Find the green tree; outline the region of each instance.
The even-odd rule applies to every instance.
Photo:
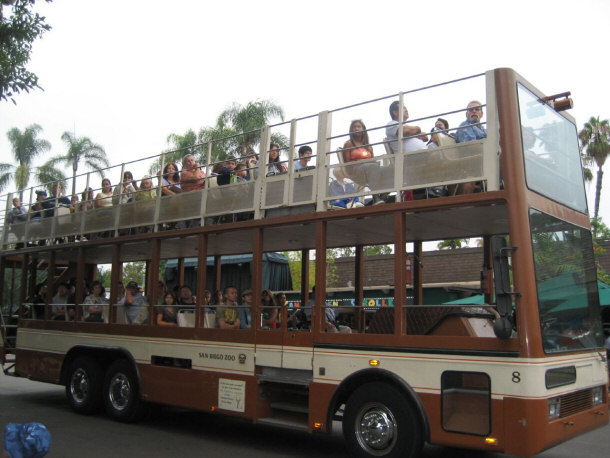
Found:
[[[27,70],[26,66],[30,59],[33,42],[52,27],[45,23],[45,18],[32,11],[35,0],[1,0],[0,5],[0,101],[10,100],[16,105],[15,95],[23,91],[27,92],[31,89],[37,88],[41,89],[38,83],[38,77],[33,73]],[[10,15],[6,15],[7,9]]]
[[[109,166],[109,162],[106,158],[104,148],[101,146],[92,142],[90,138],[86,137],[78,137],[68,132],[64,132],[60,138],[66,143],[68,150],[64,155],[51,158],[45,165],[51,167],[55,167],[59,164],[66,164],[72,168],[72,195],[76,194],[76,176],[80,162],[84,162],[87,167],[97,172],[103,178],[102,169]]]
[[[38,134],[42,131],[42,127],[37,124],[33,124],[21,131],[17,128],[10,129],[7,133],[7,137],[11,146],[11,150],[14,159],[14,163],[0,163],[0,192],[4,190],[12,180],[20,194],[23,201],[23,191],[28,185],[32,176],[40,183],[46,183],[51,181],[64,180],[65,178],[62,172],[49,164],[46,164],[40,167],[35,167],[32,162],[41,154],[50,150],[51,144],[46,140],[38,138]]]
[[[230,153],[238,158],[257,153],[256,148],[261,139],[261,130],[264,125],[270,124],[271,120],[278,118],[284,121],[284,112],[280,106],[268,100],[252,101],[245,106],[235,103],[225,110],[219,115],[215,126],[202,128],[199,133],[199,142],[213,141],[212,160],[214,162],[224,159]],[[283,134],[273,133],[271,140],[283,147],[287,146],[288,140]]]
[[[203,151],[198,143],[197,135],[192,129],[188,129],[183,135],[172,133],[168,135],[167,140],[169,147],[164,153],[165,157],[163,163],[174,162],[181,164],[183,157],[187,154],[194,154],[200,162],[205,159]],[[162,161],[163,157],[159,157],[151,166],[149,169],[149,173],[153,175],[157,174],[161,169]]]
[[[470,239],[462,238],[460,239],[450,239],[444,240],[442,241],[437,244],[437,248],[440,250],[449,249],[457,249],[462,248],[463,244],[464,245],[468,246],[469,240]]]
[[[598,218],[603,176],[603,166],[610,151],[610,125],[608,119],[600,121],[599,117],[591,117],[589,121],[585,123],[583,128],[579,133],[579,138],[582,146],[585,151],[585,162],[595,162],[598,168],[594,209],[594,217]]]

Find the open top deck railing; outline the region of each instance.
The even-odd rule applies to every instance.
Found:
[[[494,78],[493,71],[375,99],[263,127],[257,130],[119,164],[100,171],[81,174],[62,183],[65,198],[52,195],[53,182],[0,196],[0,220],[2,224],[2,249],[18,248],[26,244],[43,244],[56,241],[73,242],[93,238],[178,229],[199,225],[207,225],[361,206],[379,194],[390,194],[393,201],[408,200],[418,196],[431,197],[430,189],[445,189],[440,195],[450,197],[456,193],[460,183],[483,182],[483,190],[498,190],[500,181],[499,150]],[[398,118],[399,124],[419,125],[423,134],[429,133],[438,117],[445,117],[451,125],[436,132],[446,140],[430,146],[421,141],[421,148],[403,151],[403,141],[421,135],[403,136],[399,128],[398,150],[394,152],[386,136],[386,126],[390,120],[389,105],[396,100],[409,109],[409,119]],[[172,195],[165,193],[162,171],[171,158],[193,154],[192,170],[205,174],[205,180],[192,179],[190,187]],[[229,141],[253,133],[260,136],[257,153],[240,154],[235,161],[245,163],[244,177],[224,174],[225,158],[216,157],[217,150]],[[479,100],[486,114],[479,125],[487,129],[487,138],[458,144],[452,137],[465,119],[465,106],[472,100]],[[344,155],[351,121],[357,119],[365,124],[374,158],[346,163]],[[20,197],[27,212],[19,216],[14,216],[13,197]],[[277,163],[270,160],[270,144],[280,138]],[[304,146],[311,147],[311,156],[301,161],[297,151]],[[110,180],[113,193],[105,195],[101,177]],[[79,202],[71,202],[72,196],[65,194],[73,188],[73,179]],[[141,189],[143,179],[150,174],[150,189]],[[132,185],[122,179],[128,171],[133,178]],[[338,188],[334,183],[341,175],[346,178]],[[178,169],[187,170],[187,164],[180,163]],[[45,191],[47,195],[38,196],[38,191]]]

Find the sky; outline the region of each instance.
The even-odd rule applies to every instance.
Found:
[[[472,1],[468,3],[452,1],[322,1],[296,2],[264,0],[211,2],[190,0],[161,1],[151,0],[56,0],[49,4],[39,1],[36,8],[53,28],[35,43],[29,68],[36,73],[43,88],[16,96],[17,105],[0,102],[0,162],[12,160],[6,133],[12,127],[23,129],[35,122],[43,127],[42,137],[52,142],[52,151],[39,162],[66,151],[60,135],[67,130],[103,146],[112,165],[154,155],[168,148],[167,135],[213,125],[219,113],[234,102],[242,104],[259,99],[269,99],[282,106],[288,120],[370,99],[503,67],[512,67],[547,95],[571,90],[575,108],[570,111],[579,129],[592,115],[610,119],[610,95],[606,89],[609,63],[605,52],[610,2],[599,0]],[[610,182],[606,182],[599,211],[606,223],[610,223]],[[473,97],[458,92],[455,104],[464,105]],[[594,184],[588,190],[590,213],[593,208]]]

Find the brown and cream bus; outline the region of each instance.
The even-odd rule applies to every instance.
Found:
[[[36,188],[5,195],[0,258],[4,365],[8,374],[64,385],[73,410],[84,415],[103,409],[118,421],[135,421],[150,403],[179,406],[312,433],[327,433],[340,424],[349,452],[355,456],[416,456],[425,443],[530,456],[608,422],[608,380],[590,226],[575,122],[565,111],[571,103],[566,94],[548,97],[511,69],[502,68],[441,84],[400,93],[260,128],[258,153],[243,157],[248,173],[240,180],[219,170],[217,150],[239,143],[240,138],[230,138],[120,165],[102,172],[118,188],[106,202],[70,212],[49,191],[52,214],[36,212]],[[484,294],[484,303],[439,303],[423,293],[427,267],[418,262],[427,243],[473,238],[481,242],[481,285],[460,285],[448,275],[443,284]],[[193,304],[175,307],[175,326],[159,326],[160,282],[167,259],[178,265],[172,283],[183,284],[186,258],[196,258],[196,273],[189,285],[195,296]],[[388,245],[394,257],[393,276],[382,283],[392,285],[393,300],[362,305],[367,246]],[[268,254],[284,252],[300,262],[300,308],[281,307],[265,293],[279,274],[264,264]],[[195,168],[193,182],[180,192],[167,193],[166,174],[153,175],[153,193],[138,199],[141,188],[130,187],[128,170],[137,181],[150,170],[164,170],[171,157],[193,155],[183,166]],[[355,304],[335,310],[327,301],[327,285],[333,273],[331,250],[349,248],[356,256],[348,287]],[[234,286],[238,280],[221,267],[223,256],[244,255],[239,295],[251,289],[252,305],[237,298],[238,305],[208,303],[203,290]],[[101,277],[109,272],[109,293],[96,308],[84,299],[86,284]],[[12,198],[19,195],[31,210],[24,222],[11,218]],[[77,188],[103,192],[98,174],[77,176]],[[123,276],[128,262],[144,265],[141,279]],[[60,285],[71,280],[74,288],[72,300],[61,300]],[[138,303],[133,283],[124,299],[121,288],[133,280],[145,290]],[[304,145],[311,147],[311,158],[301,163],[297,151]],[[232,319],[235,329],[218,327]],[[315,293],[310,296],[307,285],[316,283]]]

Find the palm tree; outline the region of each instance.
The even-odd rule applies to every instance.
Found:
[[[66,154],[62,156],[57,156],[49,160],[45,165],[54,167],[58,164],[63,164],[70,165],[73,171],[72,180],[72,195],[76,194],[76,176],[79,164],[82,160],[87,167],[99,173],[100,177],[103,177],[101,169],[108,167],[109,163],[106,158],[104,148],[98,144],[94,144],[88,137],[78,137],[68,132],[64,132],[61,137],[68,147]]]
[[[458,239],[448,239],[438,243],[436,247],[440,250],[449,249],[460,249],[464,245],[468,246],[469,240],[470,239],[465,238],[462,238]]]
[[[229,153],[243,157],[256,153],[255,146],[260,142],[261,128],[275,118],[284,119],[284,112],[280,106],[268,100],[250,102],[245,106],[235,103],[221,113],[217,119],[216,126],[200,129],[199,140],[203,142],[225,139],[218,144],[213,144],[212,156],[214,161],[220,160]],[[285,147],[288,142],[285,136],[278,134],[273,134],[271,140]]]
[[[200,162],[201,162],[204,155],[196,146],[198,142],[197,136],[193,130],[189,129],[182,135],[172,133],[168,135],[167,140],[169,147],[165,152],[165,156],[164,163],[172,162],[181,163],[183,157],[187,154],[195,154]],[[160,171],[162,162],[162,158],[158,157],[149,168],[149,174],[154,175]],[[200,154],[196,155],[198,151]]]
[[[591,117],[589,121],[584,124],[584,128],[579,132],[579,136],[582,146],[585,150],[587,159],[596,163],[598,167],[596,189],[594,212],[594,218],[598,218],[603,175],[603,166],[607,157],[610,152],[610,124],[608,120],[600,120],[599,117]]]
[[[41,125],[33,124],[25,128],[23,132],[16,128],[12,128],[7,132],[7,136],[10,143],[15,163],[0,163],[0,193],[13,180],[22,200],[23,198],[23,190],[27,187],[33,174],[38,182],[43,183],[63,179],[63,174],[58,170],[53,167],[44,166],[40,167],[33,166],[34,159],[41,154],[51,149],[51,145],[49,141],[37,138],[42,129]]]

